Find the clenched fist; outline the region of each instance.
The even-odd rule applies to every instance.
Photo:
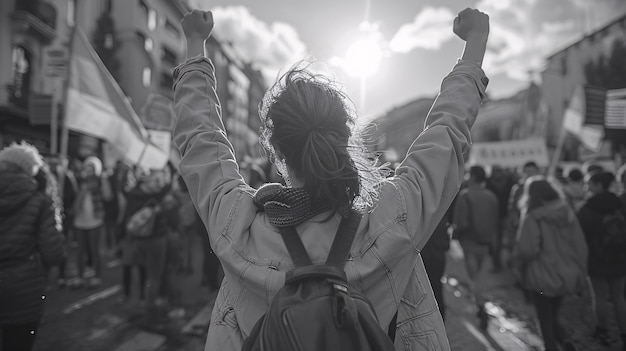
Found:
[[[183,18],[181,22],[184,33],[188,41],[193,40],[206,40],[210,35],[214,25],[213,16],[210,11],[193,10],[193,11],[186,14]]]
[[[460,38],[465,41],[472,39],[486,41],[489,34],[489,16],[486,14],[475,9],[466,8],[458,14],[454,21],[453,28],[453,32]]]

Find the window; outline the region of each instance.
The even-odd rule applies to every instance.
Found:
[[[173,66],[177,65],[177,57],[176,53],[169,49],[165,47],[162,48],[162,53],[161,57],[163,61]]]
[[[12,64],[13,82],[9,97],[11,102],[23,108],[27,108],[30,87],[31,65],[31,55],[26,49],[21,46],[14,46],[12,52]]]
[[[148,37],[146,37],[143,33],[139,32],[135,32],[138,39],[143,45],[146,52],[152,52],[152,51],[154,47],[154,43],[152,39]]]
[[[155,10],[153,9],[149,9],[148,14],[147,21],[148,29],[151,31],[155,29],[157,25],[157,14]]]
[[[76,12],[76,0],[69,0],[67,3],[67,25],[72,28],[75,24]]]
[[[151,78],[152,71],[150,67],[146,67],[143,69],[142,76],[142,83],[145,88],[147,88],[151,86]]]

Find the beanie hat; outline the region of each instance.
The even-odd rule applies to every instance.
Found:
[[[102,163],[99,158],[98,158],[94,156],[90,156],[86,158],[84,162],[83,167],[90,165],[92,166],[94,170],[94,174],[98,177],[100,177],[102,173],[102,167],[103,169]]]
[[[30,175],[34,175],[36,170],[43,166],[44,161],[37,149],[33,146],[23,141],[20,144],[14,143],[0,151],[0,162],[5,162],[14,164],[18,166]]]

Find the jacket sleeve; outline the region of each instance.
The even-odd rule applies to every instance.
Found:
[[[521,262],[526,262],[531,260],[541,252],[541,231],[539,223],[530,215],[525,215],[522,220],[520,230],[516,242],[514,255],[516,259]]]
[[[236,188],[245,185],[236,161],[233,147],[228,139],[221,115],[222,111],[216,91],[215,69],[211,61],[204,57],[195,57],[177,67],[174,72],[174,96],[177,119],[173,136],[173,140],[179,151],[181,158],[179,168],[194,204],[204,223],[209,229],[211,243],[214,244],[215,234],[220,233],[229,225],[225,220],[238,199]]]
[[[42,195],[39,213],[39,217],[37,235],[37,247],[44,264],[47,268],[59,264],[65,260],[64,239],[59,227],[55,222],[54,211],[52,201],[48,196]]]
[[[460,60],[442,82],[440,91],[426,119],[425,129],[412,144],[405,158],[396,170],[397,180],[404,198],[407,217],[406,225],[409,233],[414,233],[414,244],[418,250],[422,248],[459,190],[464,174],[464,164],[466,160],[468,148],[471,143],[470,129],[474,122],[478,113],[488,80],[481,68],[475,64]]]

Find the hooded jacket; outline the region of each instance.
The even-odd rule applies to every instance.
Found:
[[[619,262],[607,262],[602,252],[601,242],[603,238],[604,234],[602,230],[602,220],[604,216],[615,211],[621,211],[626,217],[626,208],[618,196],[609,192],[597,194],[587,199],[578,214],[579,220],[589,247],[589,258],[588,267],[590,276],[599,277],[617,277],[626,275],[626,253]]]
[[[543,294],[547,296],[561,296],[574,293],[584,288],[586,277],[586,268],[588,252],[583,233],[573,210],[563,200],[556,200],[531,210],[522,216],[517,241],[513,255],[514,264],[520,273],[522,281],[526,288]]]
[[[39,320],[43,313],[43,295],[47,279],[46,268],[58,264],[64,260],[63,239],[55,224],[52,200],[42,192],[37,191],[37,184],[34,178],[23,172],[2,171],[0,175],[0,325],[26,323]]]
[[[488,80],[478,65],[461,60],[443,81],[440,92],[426,120],[426,127],[409,149],[405,159],[396,170],[396,175],[380,184],[378,203],[363,214],[345,269],[349,281],[365,294],[375,309],[381,327],[386,331],[397,312],[395,350],[450,350],[445,328],[419,254],[458,191],[464,175],[464,165],[470,140],[470,129],[477,115]],[[222,263],[225,275],[213,308],[205,350],[240,351],[243,342],[285,281],[285,275],[294,265],[277,228],[270,223],[266,214],[258,210],[253,200],[254,191],[244,180],[239,171],[234,152],[222,120],[220,103],[215,92],[215,70],[209,59],[203,57],[191,59],[174,70],[174,90],[177,119],[173,139],[181,155],[180,170],[196,208],[207,230],[211,247]],[[297,231],[313,262],[319,264],[325,262],[334,236],[324,234],[335,233],[340,222],[340,214],[324,222],[327,212],[297,226]]]

